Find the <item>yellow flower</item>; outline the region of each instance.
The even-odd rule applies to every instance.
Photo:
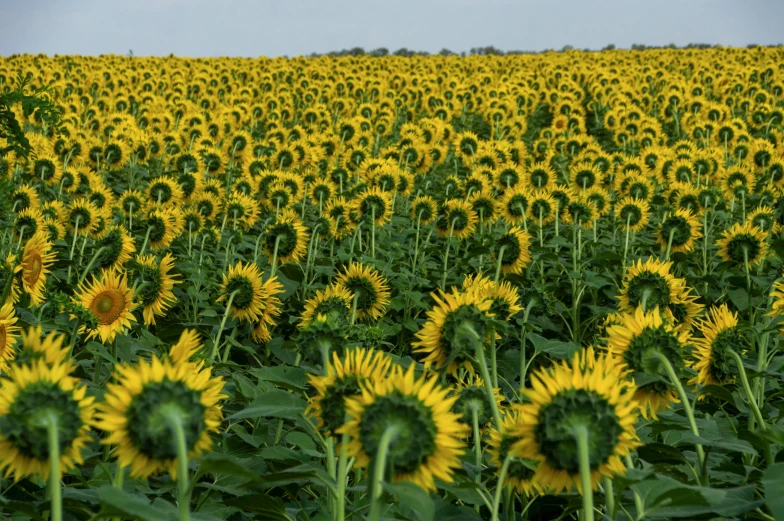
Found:
[[[22,289],[29,294],[31,306],[36,307],[43,303],[46,286],[46,275],[56,256],[52,250],[52,246],[45,231],[39,231],[28,240],[23,250],[20,267],[21,267],[21,275]]]
[[[128,287],[125,274],[120,274],[112,270],[103,270],[99,277],[93,277],[91,283],[80,283],[73,301],[87,309],[93,316],[97,322],[97,328],[88,330],[88,338],[99,337],[103,343],[112,342],[118,333],[122,333],[136,321],[131,311],[137,306],[134,302],[134,290]],[[80,331],[85,331],[85,326],[81,327]]]
[[[736,223],[731,226],[729,230],[725,231],[723,237],[716,242],[720,249],[719,254],[724,261],[731,262],[737,265],[743,266],[747,262],[750,267],[757,265],[764,261],[768,249],[767,234],[758,227],[748,222],[742,224]]]

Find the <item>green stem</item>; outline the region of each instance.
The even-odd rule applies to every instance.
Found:
[[[52,521],[62,521],[63,517],[62,508],[62,496],[61,479],[60,458],[58,432],[58,416],[53,412],[48,412],[46,422],[48,437],[48,442],[50,469],[49,484],[51,492],[51,503]]]
[[[520,388],[525,389],[526,369],[527,366],[526,361],[526,350],[525,352],[527,335],[527,321],[529,317],[531,308],[534,304],[534,299],[531,299],[526,306],[524,311],[521,337],[520,354]]]
[[[747,290],[749,301],[751,301],[751,283],[749,263],[748,254],[748,249],[744,244],[743,248],[744,264],[747,286]]]
[[[386,427],[381,437],[377,451],[373,461],[374,466],[369,498],[371,503],[368,521],[378,521],[380,517],[381,504],[380,500],[386,467],[386,462],[390,446],[399,432],[400,426],[392,424]]]
[[[626,265],[627,257],[629,242],[630,230],[630,226],[631,212],[627,217],[626,225],[625,240],[623,259],[623,263],[622,265],[625,269]]]
[[[480,367],[480,371],[483,379],[489,402],[490,402],[496,427],[499,431],[503,432],[500,413],[494,395],[491,378],[487,365],[482,340],[478,334],[470,324],[465,323],[459,327],[468,334],[473,342],[475,347],[475,354]]]
[[[499,475],[499,477],[494,496],[492,512],[491,517],[491,521],[499,521],[499,509],[501,497],[501,494],[504,488],[503,485],[512,459],[508,454],[502,465]]]
[[[613,481],[609,478],[605,477],[603,481],[604,486],[605,498],[605,503],[606,507],[607,515],[610,520],[615,519],[616,506],[615,501],[615,494],[614,490]]]
[[[148,243],[150,234],[152,230],[152,226],[148,226],[148,227],[142,247],[139,252],[139,256],[143,255]]]
[[[671,251],[674,234],[676,230],[675,228],[674,228],[670,230],[665,256],[665,261],[669,261],[669,259]]]
[[[727,353],[734,359],[739,371],[742,384],[749,403],[752,409],[756,419],[762,431],[768,430],[755,396],[751,389],[743,363],[741,356],[732,349],[728,349]]]
[[[688,419],[691,430],[694,435],[698,437],[700,436],[690,401],[680,380],[674,370],[669,360],[660,352],[652,350],[651,355],[657,359],[664,368],[672,384],[676,389],[681,399],[684,410]],[[704,450],[701,444],[695,444],[701,468],[704,468],[705,455]]]
[[[375,205],[372,205],[371,212],[371,257],[375,259]]]
[[[178,466],[177,475],[179,516],[180,521],[190,521],[189,499],[188,454],[182,420],[178,414],[172,414],[169,420],[169,425],[172,431],[177,454],[177,460]]]
[[[98,249],[92,257],[84,271],[82,273],[79,279],[79,285],[83,282],[87,275],[90,270],[101,254],[105,251],[109,249],[109,248],[105,246]]]
[[[476,406],[471,406],[472,421],[474,441],[475,463],[477,469],[476,482],[480,483],[482,464],[481,439],[478,417],[478,412]]]
[[[499,250],[498,255],[498,259],[496,268],[494,282],[498,283],[500,276],[502,265],[504,251],[506,247],[505,245],[502,245]]]
[[[231,305],[233,302],[234,298],[239,291],[240,290],[235,290],[229,295],[226,306],[224,316],[222,320],[214,343],[210,360],[212,363],[218,354],[219,350],[219,345],[221,336],[230,311]]]
[[[444,290],[446,289],[446,281],[448,269],[448,262],[451,245],[451,242],[453,235],[454,228],[457,218],[454,218],[450,226],[450,230],[449,237],[447,241],[447,247],[445,252],[443,273],[442,278],[441,289]]]
[[[350,321],[350,324],[353,325],[355,324],[357,312],[357,307],[359,295],[359,292],[355,292],[352,302]]]
[[[347,463],[348,458],[347,445],[349,441],[348,436],[349,435],[343,434],[341,440],[340,453],[338,461],[337,482],[337,497],[336,508],[337,512],[336,521],[345,521],[345,513],[346,491],[348,466]]]
[[[642,498],[636,490],[633,490],[633,494],[636,511],[637,516],[636,519],[640,519],[644,513],[644,503]],[[627,469],[635,469],[635,467],[631,455],[625,455],[625,461]]]
[[[278,234],[275,240],[273,255],[271,263],[270,276],[274,275],[276,271],[277,259],[279,247],[280,242],[283,236],[280,234]]]
[[[581,481],[583,505],[583,521],[594,521],[593,497],[593,493],[590,464],[589,433],[585,425],[580,425],[575,428],[575,436],[577,443],[579,462],[579,468]]]

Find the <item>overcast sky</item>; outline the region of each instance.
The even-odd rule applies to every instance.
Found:
[[[491,45],[504,50],[538,50],[568,46],[597,49],[611,43],[628,49],[633,43],[652,45],[707,43],[735,46],[784,43],[784,0],[384,0],[42,0],[0,0],[0,55],[19,53],[76,54],[96,55],[104,53],[146,55],[223,56],[292,56],[354,47],[422,50],[436,52],[445,47],[455,51]]]

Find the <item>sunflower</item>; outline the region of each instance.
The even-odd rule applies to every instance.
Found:
[[[184,198],[184,194],[182,189],[175,179],[163,176],[165,177],[159,177],[151,181],[147,190],[147,194],[150,202],[157,205],[167,206],[180,204]]]
[[[643,417],[657,419],[657,413],[668,408],[671,402],[680,402],[676,390],[672,389],[668,381],[658,378],[658,367],[652,367],[648,360],[648,351],[657,351],[668,359],[677,372],[682,371],[684,366],[684,347],[692,341],[689,331],[676,331],[673,325],[663,319],[658,308],[645,313],[639,306],[634,312],[619,314],[615,322],[607,327],[607,350],[620,363],[625,363],[631,371],[635,381],[645,382],[638,387],[634,395],[635,400],[639,403]]]
[[[702,237],[701,226],[697,220],[696,215],[688,210],[678,209],[675,213],[665,217],[660,225],[657,237],[657,241],[660,245],[663,251],[666,250],[671,240],[671,251],[687,253],[693,251],[695,242]]]
[[[54,243],[65,238],[65,230],[62,225],[58,220],[54,219],[46,218],[43,223],[42,230],[46,233],[48,238],[51,243]]]
[[[489,431],[488,450],[491,465],[495,468],[496,474],[500,473],[504,460],[509,456],[511,462],[508,467],[504,485],[519,494],[524,494],[528,497],[543,494],[542,489],[534,478],[537,462],[533,460],[522,460],[510,454],[510,448],[522,439],[518,434],[524,427],[521,422],[522,418],[518,407],[508,409],[502,420],[502,431],[492,426]]]
[[[229,218],[235,229],[238,223],[242,229],[246,231],[250,230],[257,222],[259,218],[259,210],[256,201],[251,197],[235,191],[223,206],[222,212],[224,220]]]
[[[698,372],[697,376],[689,381],[690,385],[728,384],[735,381],[737,369],[734,360],[729,354],[729,349],[743,355],[749,348],[749,340],[739,326],[737,313],[730,311],[725,303],[719,307],[712,307],[709,311],[707,318],[698,322],[696,327],[704,336],[693,339],[694,347],[688,365]]]
[[[221,302],[228,299],[231,303],[231,310],[234,317],[242,321],[251,322],[258,322],[264,310],[264,300],[265,296],[261,272],[256,264],[250,263],[245,264],[241,261],[229,267],[228,273],[223,274],[220,294],[215,302]]]
[[[76,234],[81,231],[83,233],[91,234],[94,230],[96,226],[99,213],[98,209],[91,203],[85,199],[81,198],[73,201],[69,206],[67,213],[67,223],[69,230]]]
[[[145,206],[145,195],[136,190],[130,189],[123,193],[118,202],[118,206],[125,215],[138,215]]]
[[[73,358],[69,359],[69,347],[64,345],[65,335],[55,332],[51,332],[45,338],[42,327],[38,326],[30,326],[28,329],[21,332],[21,337],[20,348],[17,354],[14,362],[16,365],[27,364],[36,364],[40,359],[50,366],[55,366],[60,364],[73,365],[74,363]]]
[[[17,333],[20,328],[15,325],[18,319],[15,315],[15,310],[12,303],[8,302],[0,307],[0,372],[5,372],[8,367],[8,363],[15,358],[16,354],[14,350],[14,346],[17,337]]]
[[[521,273],[530,262],[531,258],[529,251],[531,237],[526,231],[514,225],[509,231],[499,238],[496,242],[496,246],[501,257],[501,268],[505,274],[516,274]]]
[[[685,280],[674,277],[670,272],[674,263],[670,261],[665,262],[651,256],[643,263],[642,259],[632,263],[627,269],[624,275],[623,285],[618,296],[620,310],[630,312],[644,305],[644,311],[649,311],[655,308],[666,309],[677,300],[685,284]]]
[[[760,228],[764,232],[768,233],[773,230],[775,231],[777,223],[774,216],[774,209],[769,206],[761,206],[750,212],[746,217],[746,224]]]
[[[36,307],[43,303],[46,284],[46,274],[49,273],[49,268],[56,258],[56,254],[52,250],[52,246],[45,231],[39,231],[29,239],[25,245],[20,262],[22,289],[29,294],[31,306]]]
[[[98,337],[105,343],[113,341],[118,333],[122,334],[136,320],[131,312],[135,308],[134,295],[134,289],[128,287],[126,275],[118,273],[113,270],[103,270],[98,278],[94,276],[91,282],[79,284],[76,295],[72,298],[75,304],[79,305],[88,310],[97,323],[96,328],[88,330],[88,338]],[[81,326],[80,333],[85,330],[87,326]]]
[[[459,379],[451,394],[457,398],[452,408],[452,412],[456,414],[459,422],[471,429],[476,414],[476,428],[483,431],[493,422],[493,408],[488,398],[488,394],[483,380],[476,376],[468,374]],[[505,397],[499,388],[493,388],[493,398],[496,403],[496,407],[500,409]]]
[[[758,265],[763,262],[766,256],[768,248],[767,235],[762,229],[748,222],[742,224],[736,223],[731,226],[729,230],[725,231],[723,237],[716,242],[720,249],[719,256],[725,261],[742,266],[746,263],[750,266]]]
[[[305,303],[305,308],[301,316],[298,326],[301,328],[306,327],[313,321],[316,316],[323,314],[337,313],[342,319],[348,319],[351,311],[353,296],[352,292],[344,286],[331,285],[326,288],[318,290],[314,296],[308,299]]]
[[[354,203],[354,209],[357,213],[360,220],[365,221],[369,223],[372,218],[376,227],[380,227],[390,222],[393,211],[392,206],[392,198],[390,193],[382,191],[379,187],[374,187],[358,195]]]
[[[539,224],[542,228],[554,221],[558,208],[558,204],[554,198],[545,190],[534,190],[530,195],[528,201],[527,216],[528,220],[534,223]]]
[[[339,290],[346,289],[351,293],[352,303],[352,310],[356,309],[356,318],[360,320],[378,320],[383,316],[389,303],[390,295],[389,287],[386,278],[380,275],[378,271],[370,267],[365,266],[360,263],[352,263],[334,280],[334,285]]]
[[[637,232],[641,231],[648,223],[650,211],[650,207],[647,201],[640,199],[635,199],[630,197],[626,197],[618,202],[615,208],[615,215],[619,222],[624,223],[626,227],[632,231]]]
[[[181,224],[178,218],[179,209],[173,208],[171,209],[154,209],[148,212],[143,228],[147,228],[148,243],[152,250],[156,251],[167,248],[171,243],[180,233],[179,224]]]
[[[504,217],[508,223],[515,225],[523,224],[526,219],[526,212],[529,208],[532,195],[527,189],[521,187],[513,190],[509,190],[505,193],[500,205],[503,211]]]
[[[295,214],[288,212],[281,212],[273,223],[267,227],[263,240],[264,246],[269,256],[270,264],[276,256],[276,264],[281,265],[287,263],[298,263],[306,253],[309,236],[308,232],[300,220]]]
[[[166,253],[159,263],[153,255],[142,255],[135,258],[138,265],[137,278],[139,303],[142,308],[143,321],[146,326],[155,325],[155,317],[164,316],[166,312],[177,299],[171,289],[182,280],[173,272],[175,258],[170,253]]]
[[[17,237],[21,240],[32,237],[37,231],[43,227],[44,216],[38,208],[28,208],[18,213],[14,225],[13,225],[16,237]]]
[[[458,332],[464,324],[470,324],[482,340],[489,335],[490,326],[489,321],[493,316],[490,310],[492,303],[486,296],[477,291],[453,292],[451,293],[438,292],[431,295],[435,302],[435,306],[427,312],[427,321],[416,334],[417,341],[412,344],[414,353],[423,354],[422,363],[436,363],[436,370],[445,367],[449,374],[456,375],[458,367],[462,366],[473,374],[474,370],[471,360],[474,355],[475,347],[471,340]]]
[[[464,239],[469,237],[473,234],[477,220],[476,216],[471,206],[467,201],[457,200],[448,200],[444,205],[444,212],[437,222],[436,225],[439,235],[447,237],[455,237],[459,239]]]
[[[563,223],[577,225],[585,229],[591,229],[598,216],[598,213],[594,204],[584,199],[576,199],[571,201],[566,205],[563,217]]]
[[[50,425],[55,424],[60,450],[60,472],[66,473],[83,462],[82,451],[91,440],[89,429],[92,424],[95,407],[93,396],[87,396],[87,388],[70,375],[71,365],[58,364],[50,366],[43,359],[32,363],[11,366],[0,388],[0,469],[4,470],[6,476],[13,475],[15,481],[28,477],[37,476],[47,480],[50,470],[48,433]]]
[[[124,269],[125,263],[131,259],[133,254],[136,250],[133,239],[123,227],[115,225],[110,225],[102,238],[95,242],[96,251],[100,253],[96,262],[96,267],[103,269],[109,269],[120,270]]]
[[[173,362],[153,356],[150,362],[142,359],[134,366],[118,366],[116,373],[117,383],[107,384],[105,399],[99,406],[96,425],[108,434],[100,443],[118,446],[114,452],[121,467],[130,467],[130,476],[142,479],[165,469],[176,479],[177,455],[170,426],[171,421],[179,421],[183,430],[188,459],[193,459],[210,450],[212,445],[212,434],[218,432],[222,416],[220,401],[227,396],[222,393],[224,379],[212,375],[209,367],[205,368],[202,363]]]
[[[344,424],[346,413],[346,398],[361,396],[363,388],[387,377],[392,365],[391,357],[382,351],[360,348],[352,348],[346,350],[341,358],[336,351],[332,351],[332,359],[324,371],[326,375],[309,375],[309,383],[317,392],[309,401],[306,413],[316,419],[318,427],[331,436],[335,436],[339,428]]]
[[[435,200],[429,196],[418,196],[413,201],[411,205],[412,219],[417,221],[421,225],[426,225],[432,223],[437,217],[438,208]]]
[[[508,450],[512,456],[537,461],[533,480],[545,490],[556,494],[576,488],[583,493],[579,470],[578,429],[586,430],[592,486],[595,490],[602,477],[612,477],[625,474],[626,467],[621,459],[640,445],[635,429],[637,406],[634,399],[634,384],[627,379],[629,371],[607,354],[595,356],[592,347],[575,354],[570,363],[564,361],[552,367],[535,372],[531,378],[531,388],[523,391],[530,402],[519,406],[520,417],[510,434],[520,437]]]
[[[202,192],[194,197],[192,203],[197,212],[205,219],[212,219],[219,207],[219,202],[216,196],[208,192]]]
[[[263,310],[257,323],[252,332],[252,339],[258,343],[265,343],[271,339],[269,331],[269,327],[276,325],[274,318],[279,316],[281,312],[282,302],[279,297],[285,292],[284,287],[279,281],[275,274],[262,283],[263,301]]]
[[[371,381],[364,387],[361,396],[346,398],[346,408],[349,418],[345,425],[337,431],[350,437],[346,448],[349,456],[355,458],[356,465],[361,468],[367,467],[372,459],[377,456],[382,439],[389,439],[387,462],[394,480],[410,481],[429,491],[435,491],[435,478],[448,482],[452,482],[454,470],[460,467],[464,444],[460,439],[465,431],[465,426],[458,421],[458,416],[450,411],[457,397],[448,398],[449,390],[436,385],[438,376],[415,378],[415,364],[411,364],[406,371],[396,365],[389,378]]]
[[[507,322],[511,320],[513,316],[523,310],[520,304],[520,295],[517,289],[508,281],[497,282],[480,274],[473,276],[469,276],[465,278],[462,284],[463,290],[476,292],[481,297],[491,302],[490,313],[498,319]]]
[[[674,320],[675,329],[679,331],[683,330],[691,332],[698,318],[701,314],[705,306],[697,301],[700,297],[692,289],[684,284],[674,301],[671,302],[669,309]]]

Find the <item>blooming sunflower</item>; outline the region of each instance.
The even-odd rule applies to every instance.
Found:
[[[341,358],[336,351],[332,351],[332,359],[325,371],[326,376],[322,375],[309,375],[309,383],[315,389],[316,393],[310,400],[306,412],[316,419],[318,427],[331,436],[335,436],[339,428],[344,425],[346,413],[346,398],[361,396],[363,387],[386,378],[392,366],[392,360],[390,356],[382,351],[360,348],[352,348],[346,350]]]
[[[434,221],[437,217],[437,212],[438,210],[436,201],[431,196],[418,196],[413,201],[411,205],[412,219],[418,221],[420,225],[427,225]]]
[[[465,324],[470,324],[482,340],[488,336],[490,328],[488,322],[493,316],[490,310],[492,302],[478,291],[453,292],[451,293],[436,292],[431,295],[435,301],[434,307],[427,312],[427,321],[416,334],[417,341],[412,344],[413,352],[425,355],[421,362],[426,363],[436,363],[436,370],[446,366],[448,373],[456,376],[458,367],[463,366],[473,374],[474,370],[471,359],[474,355],[474,345],[457,332]]]
[[[632,372],[633,378],[640,383],[634,395],[635,400],[640,404],[642,416],[657,419],[657,413],[667,409],[672,402],[680,402],[676,390],[671,388],[669,381],[658,378],[658,370],[648,362],[648,351],[657,351],[668,359],[676,372],[684,370],[684,347],[692,341],[689,331],[676,331],[671,323],[663,319],[658,308],[645,313],[639,306],[634,312],[618,314],[615,322],[607,326],[607,351],[620,363],[625,363]]]
[[[245,264],[241,261],[229,267],[228,273],[223,274],[220,294],[215,302],[219,302],[229,299],[231,303],[231,310],[234,317],[242,321],[251,322],[257,322],[264,311],[264,300],[266,295],[263,286],[262,274],[257,265],[252,263]]]
[[[333,284],[323,289],[317,290],[316,294],[305,302],[305,308],[302,314],[298,327],[302,328],[307,326],[313,321],[315,317],[322,314],[326,315],[332,313],[336,313],[344,319],[348,319],[351,311],[353,296],[352,292],[346,287]]]
[[[520,295],[517,289],[508,281],[495,282],[491,279],[480,274],[473,276],[469,276],[465,278],[462,284],[463,289],[467,291],[475,291],[483,298],[490,301],[491,304],[489,312],[499,320],[510,321],[513,316],[523,310],[520,304]]]
[[[15,358],[16,354],[14,350],[14,344],[15,344],[19,327],[15,325],[18,319],[15,315],[15,311],[12,303],[8,302],[0,307],[0,372],[5,372],[8,367],[8,363]]]
[[[334,280],[334,285],[338,290],[347,289],[352,295],[352,311],[355,305],[356,318],[360,320],[377,320],[383,316],[389,302],[390,292],[386,278],[380,275],[377,270],[359,263],[352,263]]]
[[[142,307],[143,320],[145,325],[154,325],[156,316],[164,316],[166,312],[177,299],[172,290],[175,285],[181,281],[176,274],[172,273],[174,266],[174,258],[170,253],[166,253],[159,263],[154,255],[142,255],[135,258],[138,265],[137,273],[138,291],[139,302]]]
[[[391,221],[392,212],[392,198],[389,192],[382,191],[379,187],[374,187],[358,195],[354,203],[354,209],[357,213],[360,219],[369,223],[372,218],[377,228],[383,226]]]
[[[211,449],[212,443],[211,435],[218,431],[222,416],[220,401],[227,396],[222,394],[224,379],[211,375],[211,368],[195,363],[181,362],[177,363],[154,356],[150,362],[142,359],[134,366],[119,366],[116,371],[117,383],[107,384],[105,399],[99,406],[96,425],[107,433],[101,443],[118,446],[114,452],[121,467],[130,467],[130,476],[142,479],[165,469],[176,479],[177,467],[177,454],[170,425],[174,422],[180,422],[189,459],[195,458]]]
[[[45,231],[39,231],[29,239],[24,248],[20,264],[22,290],[29,294],[31,306],[36,307],[43,303],[46,286],[46,274],[49,273],[49,268],[55,259],[56,255],[52,250],[52,246]]]
[[[683,209],[678,209],[675,213],[665,217],[660,225],[657,236],[657,242],[661,245],[662,251],[666,250],[671,240],[671,251],[687,253],[693,251],[695,242],[702,237],[701,226],[697,219],[695,214],[690,211]]]
[[[729,230],[725,231],[723,237],[716,242],[720,249],[719,254],[724,261],[730,262],[742,266],[747,262],[749,266],[757,265],[764,261],[768,249],[767,234],[758,227],[748,222],[742,224],[736,223],[731,226]]]
[[[251,229],[255,225],[258,220],[259,216],[258,206],[255,200],[251,197],[235,191],[222,207],[223,220],[229,218],[235,229],[238,223],[242,229],[246,231]]]
[[[19,284],[17,275],[23,267],[16,262],[17,256],[13,253],[9,253],[4,262],[0,259],[0,292],[0,306],[10,302],[15,304],[19,298]]]
[[[465,239],[472,235],[476,225],[477,218],[469,202],[461,200],[448,200],[444,206],[444,212],[437,222],[437,228],[439,235],[447,237],[453,236],[459,239]]]
[[[580,429],[586,431],[592,486],[594,490],[603,476],[611,478],[625,473],[626,468],[621,459],[640,444],[635,429],[637,417],[637,405],[634,399],[634,384],[626,378],[630,371],[606,354],[595,356],[592,347],[575,354],[570,363],[565,361],[547,369],[536,371],[531,378],[531,388],[523,391],[531,402],[519,406],[520,417],[509,434],[520,437],[508,450],[512,456],[537,461],[533,480],[548,492],[559,493],[576,488],[583,494],[579,471],[579,451],[576,431]]]
[[[156,208],[148,212],[143,228],[147,229],[147,237],[149,246],[154,250],[160,250],[168,247],[175,238],[179,235],[180,231],[178,224],[178,214],[179,210],[177,208],[165,209]],[[141,249],[143,254],[144,248]]]
[[[109,269],[120,270],[124,269],[125,263],[131,259],[133,254],[136,250],[133,239],[123,227],[115,225],[110,225],[102,238],[95,242],[96,251],[101,251],[96,262],[96,266],[101,269]]]
[[[528,497],[543,494],[542,489],[534,478],[537,462],[533,460],[522,460],[510,454],[510,448],[521,439],[519,433],[524,427],[521,423],[523,418],[518,407],[508,408],[501,422],[502,431],[492,426],[489,431],[488,450],[491,465],[495,468],[496,474],[499,474],[504,461],[508,457],[510,457],[510,463],[508,467],[504,485],[510,488],[519,494],[524,494]]]
[[[284,294],[284,288],[275,274],[263,282],[262,286],[263,298],[263,310],[257,323],[252,333],[253,340],[259,343],[265,343],[271,339],[269,328],[275,325],[275,318],[279,316],[281,312],[282,302],[278,296]]]
[[[31,365],[43,360],[48,366],[55,366],[60,364],[73,365],[74,363],[73,359],[67,360],[69,356],[69,347],[63,347],[65,335],[55,332],[51,332],[45,338],[42,327],[40,326],[31,326],[26,330],[22,330],[21,335],[20,349],[16,355],[15,362],[16,365],[27,364]]]
[[[295,214],[283,211],[279,214],[276,220],[267,227],[263,240],[264,247],[268,254],[271,263],[275,260],[278,265],[299,262],[306,253],[308,242],[308,232],[300,220]]]
[[[60,450],[60,471],[65,473],[83,462],[81,451],[90,441],[89,429],[93,422],[94,397],[87,395],[85,386],[79,384],[77,379],[70,375],[71,365],[58,364],[51,366],[42,359],[29,364],[16,364],[10,367],[7,377],[0,387],[0,469],[4,470],[6,476],[13,475],[15,481],[31,476],[48,477],[50,470],[48,434],[48,427],[53,424],[56,428]]]
[[[112,342],[117,334],[122,333],[135,321],[132,311],[136,305],[134,301],[134,289],[128,287],[126,275],[110,270],[103,270],[99,277],[93,277],[91,282],[79,284],[76,295],[72,298],[75,304],[80,305],[88,310],[97,322],[97,328],[88,330],[88,338],[99,337],[103,343]],[[82,326],[80,333],[85,330],[87,326]]]
[[[673,263],[669,261],[661,261],[656,258],[652,257],[643,262],[640,258],[628,267],[624,275],[623,285],[618,296],[620,310],[630,312],[644,304],[644,311],[649,311],[657,307],[663,310],[668,309],[678,298],[685,285],[685,280],[674,277],[670,272]]]
[[[637,232],[641,231],[647,224],[649,219],[650,207],[646,200],[636,199],[627,196],[616,204],[615,211],[616,216],[619,222],[625,223],[625,226],[632,231]]]
[[[505,274],[516,274],[521,273],[530,262],[531,258],[529,251],[531,237],[526,231],[514,225],[509,231],[499,238],[496,242],[496,246],[501,257],[501,268]]]
[[[727,384],[735,381],[737,369],[734,360],[727,351],[732,350],[742,355],[749,349],[749,340],[738,325],[738,314],[731,311],[725,303],[718,307],[713,307],[709,310],[707,318],[697,322],[697,329],[702,333],[703,337],[695,337],[693,341],[694,349],[691,354],[692,360],[686,361],[688,365],[698,372],[697,376],[689,381],[689,385]]]
[[[458,415],[458,421],[470,428],[472,426],[474,414],[476,414],[477,428],[483,431],[493,420],[493,411],[484,382],[481,378],[467,373],[463,378],[459,379],[452,394],[457,398],[451,411]],[[504,398],[500,388],[493,388],[493,397],[496,403],[496,407],[500,409]]]
[[[460,438],[464,435],[465,426],[458,421],[458,415],[450,411],[457,397],[448,397],[449,390],[436,385],[438,376],[415,378],[415,364],[411,364],[406,371],[396,365],[389,378],[370,381],[362,389],[361,396],[346,398],[346,409],[350,419],[337,431],[350,437],[346,448],[349,456],[354,457],[358,468],[367,467],[372,459],[378,454],[382,438],[389,438],[387,462],[394,481],[403,480],[413,482],[428,491],[436,490],[435,479],[452,482],[454,469],[459,468],[464,445]]]

